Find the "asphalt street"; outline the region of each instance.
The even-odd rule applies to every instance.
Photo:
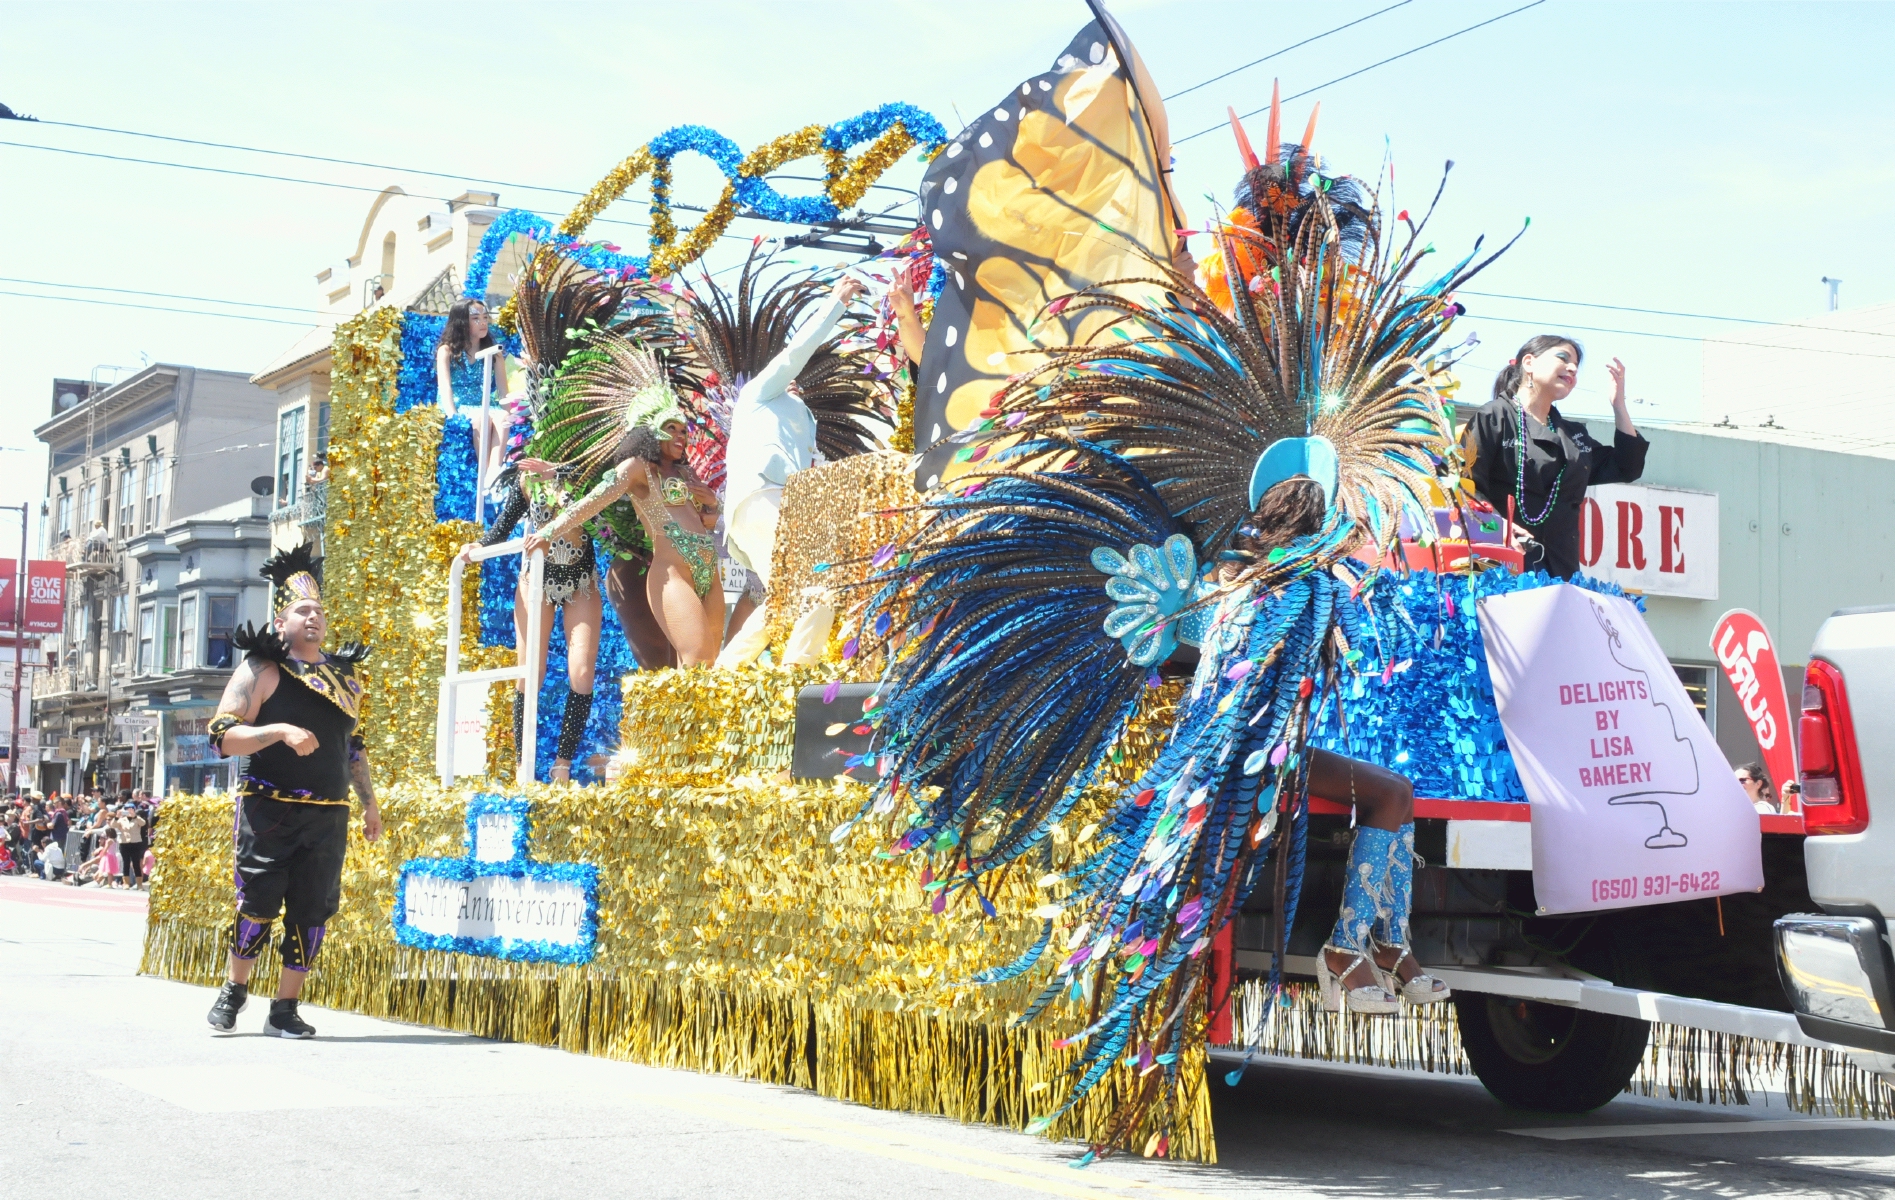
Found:
[[[1254,1064],[1238,1089],[1213,1085],[1220,1164],[1201,1166],[1115,1159],[1073,1171],[1074,1150],[1012,1132],[854,1106],[786,1088],[638,1066],[306,1008],[321,1037],[303,1044],[260,1036],[264,1004],[253,1000],[234,1037],[212,1038],[203,1021],[212,991],[134,975],[144,923],[144,897],[0,878],[0,1197],[91,1193],[161,1197],[343,1196],[506,1197],[560,1194],[653,1197],[1181,1197],[1251,1195],[1329,1197],[1895,1197],[1895,1124],[1806,1119],[1778,1108],[1717,1108],[1626,1097],[1587,1117],[1545,1117],[1504,1109],[1471,1080],[1274,1061]]]

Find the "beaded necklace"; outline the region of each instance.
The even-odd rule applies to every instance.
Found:
[[[1526,407],[1516,399],[1517,433],[1515,453],[1516,459],[1516,484],[1515,493],[1517,509],[1522,523],[1529,526],[1536,526],[1544,523],[1558,499],[1567,465],[1562,463],[1545,504],[1537,516],[1527,516],[1524,487],[1524,472],[1527,446]]]

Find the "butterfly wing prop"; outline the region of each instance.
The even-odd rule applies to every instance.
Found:
[[[967,447],[948,439],[971,426],[1008,378],[1043,363],[1047,347],[1086,343],[1103,321],[1093,312],[1048,316],[1048,302],[1078,290],[1140,273],[1127,268],[1145,255],[1170,261],[1179,217],[1162,173],[1169,157],[1161,106],[1138,84],[1144,70],[1117,25],[1102,15],[1083,28],[1048,70],[1025,81],[968,126],[932,161],[919,190],[924,220],[947,279],[936,302],[919,376],[915,416],[916,446],[923,451],[915,482],[925,491],[964,471]]]

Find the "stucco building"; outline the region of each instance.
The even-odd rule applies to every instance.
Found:
[[[267,593],[256,573],[268,549],[268,481],[271,476],[274,397],[241,374],[159,362],[105,388],[74,380],[55,380],[50,419],[34,430],[50,454],[39,541],[44,555],[67,563],[65,628],[44,641],[47,665],[33,672],[33,719],[42,749],[42,788],[163,788],[167,744],[176,713],[214,704],[229,670],[228,631],[240,621],[267,619]]]

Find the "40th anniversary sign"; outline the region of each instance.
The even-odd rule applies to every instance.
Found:
[[[403,863],[393,916],[397,941],[410,946],[519,961],[539,961],[579,964],[591,961],[595,950],[598,903],[598,870],[589,863],[539,863],[530,859],[531,817],[529,801],[482,793],[468,802],[465,857],[416,859]]]

